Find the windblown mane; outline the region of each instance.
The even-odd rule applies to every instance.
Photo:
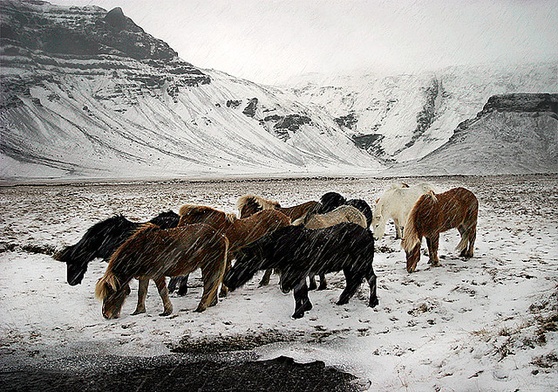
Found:
[[[103,276],[98,281],[95,287],[95,297],[100,300],[104,300],[108,296],[110,287],[114,291],[116,291],[119,283],[118,278],[111,272],[107,270]]]
[[[258,205],[262,209],[273,209],[277,207],[281,207],[279,203],[275,201],[251,194],[247,194],[240,197],[237,202],[237,209],[240,211],[244,207],[249,204],[254,204]]]

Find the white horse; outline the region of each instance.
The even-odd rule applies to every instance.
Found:
[[[384,192],[380,198],[376,200],[376,204],[371,225],[375,239],[378,240],[384,236],[386,224],[389,218],[393,219],[396,229],[396,239],[403,238],[404,225],[408,215],[414,204],[422,194],[435,190],[432,185],[426,183],[422,183],[412,186],[401,183],[402,184],[393,184]]]

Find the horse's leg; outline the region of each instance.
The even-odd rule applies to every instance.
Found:
[[[145,301],[147,294],[149,282],[149,278],[147,278],[141,277],[140,279],[139,277],[138,299],[136,310],[131,315],[135,315],[139,314],[147,312],[146,311],[145,305]]]
[[[476,223],[475,223],[469,228],[468,233],[469,243],[467,251],[465,255],[465,257],[469,258],[473,257],[474,251],[474,246],[476,238]]]
[[[218,300],[218,290],[223,280],[223,277],[226,266],[226,252],[224,258],[218,259],[206,266],[202,270],[202,277],[204,284],[202,297],[198,306],[195,312],[202,312],[210,306],[214,306]]]
[[[401,239],[402,237],[402,231],[399,219],[395,218],[393,218],[394,224],[395,224],[396,234],[395,239]]]
[[[308,288],[310,290],[316,290],[317,286],[316,280],[315,278],[315,274],[310,274],[309,277],[309,283],[310,281]]]
[[[172,314],[173,308],[172,304],[170,300],[165,276],[162,276],[154,280],[156,285],[158,289],[159,294],[163,302],[163,313],[160,313],[159,316],[167,316]]]
[[[427,247],[428,245],[429,257],[429,261],[428,263],[435,267],[440,266],[439,258],[438,258],[439,236],[439,232],[431,237],[426,237]]]
[[[327,287],[327,283],[324,272],[319,274],[320,282],[319,286],[317,290],[325,290]]]
[[[225,268],[225,274],[231,270],[232,264],[231,265],[232,255],[228,253]],[[219,297],[226,297],[228,293],[228,288],[226,285],[222,284],[221,285],[221,289],[219,295]]]
[[[374,307],[378,305],[379,303],[377,296],[377,278],[372,268],[368,271],[370,272],[366,274],[366,278],[369,284],[370,290],[370,295],[369,304],[368,306],[373,308]]]
[[[339,298],[337,305],[342,305],[347,304],[352,297],[353,297],[360,285],[362,280],[362,277],[363,276],[348,268],[344,268],[343,270],[346,280],[346,286]]]
[[[168,285],[168,289],[169,293],[173,293],[176,289],[177,286],[180,282],[180,277],[171,277]]]
[[[293,292],[295,301],[295,311],[292,317],[296,319],[304,316],[305,311],[308,311],[312,309],[312,305],[309,299],[308,294],[308,287],[306,283],[306,278],[304,277],[294,288]]]
[[[260,282],[259,283],[259,287],[266,286],[269,284],[270,278],[271,275],[273,270],[271,269],[267,269],[264,274]]]
[[[178,295],[181,296],[183,296],[187,294],[188,290],[188,284],[189,274],[187,274],[178,278],[179,280],[180,278],[180,283],[178,291]]]

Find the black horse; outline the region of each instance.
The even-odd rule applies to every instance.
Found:
[[[88,229],[78,243],[67,247],[53,255],[53,259],[67,263],[67,282],[72,286],[76,285],[81,283],[90,261],[96,258],[101,258],[107,261],[116,249],[122,244],[144,223],[134,222],[130,221],[121,215],[117,215],[97,223]],[[176,227],[179,221],[179,215],[172,211],[167,211],[150,220],[149,222],[157,225],[164,229]]]
[[[289,226],[276,230],[235,253],[236,262],[233,268],[225,275],[224,282],[231,291],[243,285],[251,279],[258,270],[276,268],[281,271],[280,283],[282,291],[287,292],[294,289],[295,311],[292,318],[302,318],[305,312],[311,309],[312,305],[308,297],[308,288],[305,278],[311,274],[335,272],[343,270],[346,280],[346,286],[339,298],[337,305],[345,305],[356,292],[365,278],[368,282],[370,287],[369,307],[375,307],[378,303],[376,292],[376,276],[373,270],[374,240],[371,231],[353,223],[342,223],[325,229],[307,229],[301,226]]]
[[[320,205],[311,212],[319,214],[324,214],[332,211],[342,205],[350,205],[356,208],[363,213],[366,219],[367,225],[369,228],[371,223],[373,215],[372,210],[370,206],[367,202],[362,199],[350,199],[348,200],[340,194],[336,192],[328,192],[321,196]]]

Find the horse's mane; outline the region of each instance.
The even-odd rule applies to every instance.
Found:
[[[251,194],[247,194],[240,197],[237,202],[237,208],[240,212],[243,207],[250,203],[257,204],[260,208],[265,209],[272,209],[276,208],[281,207],[279,203],[275,201]]]
[[[407,252],[410,252],[420,241],[416,226],[416,222],[417,220],[416,216],[418,208],[421,204],[427,200],[431,200],[433,202],[437,204],[438,200],[434,192],[431,190],[421,196],[415,203],[412,208],[408,216],[407,220],[405,224],[404,237],[401,243],[402,248]]]
[[[103,276],[98,281],[95,287],[95,297],[100,300],[104,300],[109,294],[108,289],[110,288],[114,291],[116,291],[119,283],[118,278],[112,272],[107,270]]]

